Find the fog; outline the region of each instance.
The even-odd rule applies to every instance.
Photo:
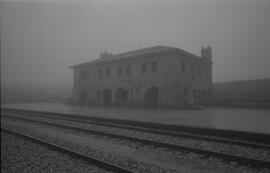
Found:
[[[43,85],[72,86],[72,71],[69,66],[98,58],[101,51],[107,50],[115,54],[131,50],[158,45],[177,47],[199,55],[201,46],[211,46],[213,51],[213,78],[214,82],[263,78],[270,78],[270,1],[256,0],[216,1],[212,0],[174,1],[156,0],[139,1],[131,0],[126,1],[114,0],[100,1],[74,1],[4,2],[0,2],[1,24],[1,84]]]

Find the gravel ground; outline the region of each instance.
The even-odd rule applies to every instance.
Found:
[[[126,141],[121,140],[121,144],[127,145],[133,148],[140,150],[156,153],[161,155],[168,156],[182,160],[186,160],[194,162],[200,165],[207,166],[211,165],[218,168],[227,169],[238,172],[269,172],[269,169],[264,169],[258,170],[238,165],[237,163],[233,162],[230,163],[224,162],[220,159],[210,157],[206,158],[200,155],[192,153],[189,153],[170,151],[163,148],[158,148],[149,146],[141,145],[137,143]],[[16,122],[3,123],[2,125],[7,125],[16,129],[20,128],[19,129],[31,134],[41,136],[39,137],[45,138],[64,145],[69,145],[69,147],[78,149],[79,148],[86,154],[101,156],[102,159],[102,151],[94,151],[90,148],[84,147],[77,147],[69,141],[65,141],[65,139],[55,138],[50,137],[48,134],[41,134],[36,131],[35,133],[33,128],[48,128],[48,126],[34,123],[28,123],[21,121],[20,123]],[[129,162],[123,161],[117,161],[123,156],[115,156],[115,153],[110,153],[109,156],[105,154],[108,161],[116,162],[116,163],[121,165],[128,166],[130,162],[135,162],[133,161],[127,161]],[[157,172],[152,170],[152,166],[146,169],[144,168],[148,166],[138,164],[137,161],[131,165],[137,165],[135,170],[142,169],[141,166],[143,166],[143,170],[147,172]],[[100,137],[95,135],[87,135],[89,137],[98,138],[110,142],[114,143],[118,143],[119,140],[112,139],[104,137]],[[58,130],[69,133],[74,133],[78,135],[82,135],[86,136],[86,133],[81,133],[74,131],[66,129],[58,129]],[[131,169],[135,169],[132,166]],[[57,128],[52,127],[56,130]]]
[[[54,120],[46,118],[37,117],[33,118],[33,116],[28,118],[30,118],[44,121],[54,123],[58,123],[64,125],[68,125],[80,128],[85,128],[91,130],[100,131],[115,134],[138,138],[142,139],[146,139],[148,140],[173,144],[200,149],[205,149],[211,151],[227,154],[234,155],[261,160],[270,161],[270,151],[265,149],[255,149],[247,147],[243,147],[229,144],[225,144],[212,142],[208,142],[203,140],[192,139],[188,139],[179,137],[175,137],[167,135],[162,135],[146,132],[137,131],[133,130],[123,129],[98,125],[92,125],[64,120]]]
[[[9,124],[8,127],[9,128],[17,130],[24,131],[23,132],[42,139],[45,139],[51,142],[56,143],[60,145],[87,155],[113,163],[123,167],[129,168],[129,169],[139,173],[174,173],[178,172],[174,170],[164,169],[161,168],[157,165],[141,162],[126,158],[125,157],[112,152],[105,152],[100,150],[92,149],[90,147],[83,145],[79,145],[72,143],[72,142],[57,138],[51,137],[49,135],[43,134],[39,134],[28,129],[16,126],[11,127]],[[3,128],[7,126],[2,124]]]
[[[34,173],[45,172],[49,173],[51,172],[64,173],[68,172],[73,173],[71,172],[82,173],[101,173],[110,172],[96,166],[88,164],[87,162],[73,158],[66,154],[61,153],[51,150],[46,147],[39,144],[34,143],[30,141],[17,136],[5,132],[1,132],[1,173]]]

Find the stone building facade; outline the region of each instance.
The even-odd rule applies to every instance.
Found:
[[[213,88],[212,77],[212,52],[210,47],[201,49],[201,57],[195,55],[178,48],[159,46],[154,47],[146,48],[114,55],[110,54],[106,52],[102,53],[100,58],[89,62],[72,66],[74,78],[73,93],[73,102],[80,104],[120,105],[133,105],[155,107],[176,107],[185,105],[198,103],[202,104],[210,102]]]

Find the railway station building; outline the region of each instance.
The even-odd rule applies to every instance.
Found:
[[[161,46],[151,47],[127,52],[114,55],[106,52],[102,53],[98,59],[88,62],[72,66],[73,72],[73,102],[79,104],[113,105],[132,106],[163,107],[179,107],[190,104],[205,104],[211,101],[213,89],[212,76],[212,51],[210,47],[201,49],[201,57],[178,48]]]

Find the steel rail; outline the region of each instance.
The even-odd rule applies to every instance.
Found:
[[[254,143],[265,144],[270,146],[270,135],[261,133],[247,132],[231,130],[217,129],[212,128],[198,127],[181,125],[177,125],[157,123],[138,121],[131,120],[127,120],[103,117],[99,117],[94,114],[90,114],[95,116],[86,116],[78,114],[63,113],[57,112],[40,111],[34,110],[29,110],[9,108],[1,108],[1,112],[17,112],[21,113],[24,112],[26,113],[46,115],[49,114],[55,116],[62,117],[66,117],[74,119],[74,117],[81,120],[85,121],[89,120],[97,122],[126,125],[133,127],[147,128],[148,129],[163,130],[175,132],[186,133],[198,136],[204,136],[208,137],[209,136],[220,139],[227,139],[239,141],[251,141]]]
[[[45,115],[45,114],[41,116],[38,117],[44,117],[52,119],[70,121],[74,122],[91,124],[104,126],[118,128],[126,129],[152,133],[158,134],[167,135],[189,139],[195,139],[204,140],[210,142],[215,142],[219,143],[235,145],[245,147],[249,147],[255,149],[266,149],[270,150],[270,145],[262,144],[258,143],[254,143],[238,140],[232,140],[207,136],[202,136],[184,133],[168,131],[166,130],[153,129],[142,127],[138,127],[120,124],[109,123],[105,122],[97,122],[89,120],[82,120],[74,118],[70,118],[58,117],[50,115]],[[23,112],[23,114],[30,116],[34,116],[34,115]]]
[[[62,117],[66,117],[74,119],[74,117],[81,120],[85,121],[90,120],[92,121],[105,123],[127,125],[133,127],[137,127],[157,130],[164,130],[174,132],[186,133],[198,136],[210,136],[216,138],[235,140],[247,141],[251,141],[254,143],[265,144],[270,146],[270,135],[268,134],[249,132],[230,130],[199,127],[180,125],[165,124],[139,121],[110,118],[100,117],[96,116],[96,114],[92,114],[85,116],[79,114],[61,113],[44,111],[30,110],[5,108],[1,108],[1,112],[10,112],[19,111],[19,113],[24,112],[34,114],[39,114],[44,115],[49,114],[55,116]]]
[[[94,158],[84,154],[78,152],[56,144],[34,137],[28,134],[23,134],[23,133],[16,130],[9,130],[11,129],[1,127],[1,131],[3,131],[9,133],[14,134],[23,138],[30,140],[34,142],[45,146],[51,149],[62,153],[67,154],[75,158],[80,159],[89,163],[97,166],[106,170],[115,172],[120,173],[133,173],[133,171],[127,169],[111,163],[98,159]]]
[[[127,136],[115,134],[104,132],[82,128],[53,123],[41,121],[39,120],[33,120],[25,118],[19,117],[11,117],[13,118],[20,119],[32,122],[58,127],[76,130],[77,131],[81,131],[81,132],[93,134],[105,136],[113,138],[117,138],[123,140],[128,140],[134,142],[138,142],[144,145],[149,145],[157,147],[161,147],[173,150],[177,150],[178,151],[196,153],[196,154],[203,155],[205,158],[210,157],[214,157],[221,158],[225,161],[230,162],[234,161],[242,165],[249,166],[257,168],[263,168],[261,167],[270,168],[270,162],[266,161],[249,158],[247,158],[239,156],[226,154],[212,151],[189,147],[181,146],[182,145],[171,144],[160,142],[149,140],[143,139]]]

